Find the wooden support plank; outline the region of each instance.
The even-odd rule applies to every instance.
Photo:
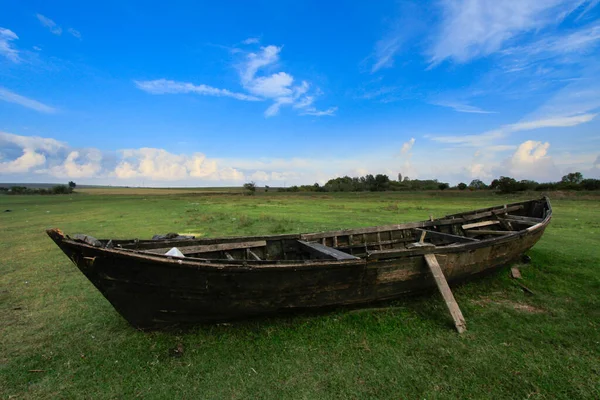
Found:
[[[338,250],[331,247],[325,246],[319,243],[314,242],[310,243],[298,239],[298,243],[311,253],[319,256],[326,259],[341,260],[359,260],[360,258]]]
[[[455,327],[460,334],[466,331],[466,323],[461,311],[454,297],[435,255],[433,254],[425,254],[424,257],[427,264],[434,278],[438,288],[454,321]]]
[[[257,261],[261,261],[261,258],[255,253],[252,250],[248,249],[247,250],[247,254],[253,259]]]
[[[450,243],[457,242],[461,243],[470,242],[475,242],[479,241],[478,239],[446,233],[434,231],[419,229],[421,228],[415,228],[416,232],[422,235],[426,232],[427,236],[431,238],[436,238],[440,239],[444,243]]]
[[[233,260],[235,259],[229,252],[225,251],[224,253],[228,260]]]
[[[513,215],[505,214],[503,217],[503,219],[520,223],[528,224],[533,225],[543,222],[543,219],[541,218],[530,217]]]
[[[491,220],[489,221],[484,221],[473,223],[462,225],[462,229],[465,230],[481,227],[493,225],[501,223],[497,220]]]
[[[510,234],[516,232],[514,231],[491,230],[469,230],[471,231],[466,231],[465,234],[469,236],[490,235],[500,235],[498,236],[506,235]]]
[[[259,241],[254,241],[230,243],[213,244],[207,245],[185,246],[183,245],[183,241],[180,246],[175,245],[184,255],[189,254],[193,254],[209,252],[224,251],[243,248],[249,248],[266,246],[266,241],[261,240]],[[149,253],[164,254],[174,246],[169,247],[149,249],[144,251]]]
[[[379,250],[383,250],[383,248],[381,242],[382,241],[381,237],[380,232],[377,232],[376,237],[377,235],[377,239]]]

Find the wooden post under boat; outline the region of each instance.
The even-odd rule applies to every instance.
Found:
[[[444,275],[438,262],[434,254],[425,254],[424,257],[427,264],[435,280],[437,286],[454,321],[455,327],[459,333],[463,333],[466,329],[466,323],[462,313],[456,301]]]

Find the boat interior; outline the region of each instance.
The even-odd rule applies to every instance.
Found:
[[[353,260],[385,258],[390,255],[413,250],[419,247],[439,247],[460,245],[513,234],[541,223],[551,212],[549,201],[542,199],[450,215],[437,219],[412,223],[346,230],[314,233],[256,237],[240,237],[209,239],[110,241],[102,241],[104,246],[154,255],[164,255],[175,246],[184,258],[219,263],[251,263],[326,260],[349,261]]]

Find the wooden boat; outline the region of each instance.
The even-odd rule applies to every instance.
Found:
[[[549,199],[544,198],[461,213],[421,222],[315,233],[199,239],[125,240],[99,240],[83,235],[69,237],[56,228],[46,232],[124,318],[135,327],[149,329],[198,323],[217,322],[277,313],[289,310],[302,310],[344,305],[365,305],[439,287],[460,331],[464,322],[446,282],[454,283],[501,267],[517,260],[540,239],[551,218],[552,211]],[[174,246],[182,253],[182,257],[164,255]]]

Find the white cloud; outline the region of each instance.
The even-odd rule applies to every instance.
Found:
[[[53,20],[43,15],[38,13],[36,16],[42,25],[46,27],[50,30],[50,32],[56,35],[61,35],[62,33],[62,28],[56,24]]]
[[[148,148],[121,150],[121,160],[114,170],[114,176],[120,179],[143,178],[158,181],[182,181],[197,178],[213,181],[223,180],[232,181],[242,180],[245,176],[239,171],[230,167],[219,168],[215,160],[208,160],[205,155],[198,153],[190,155],[171,153],[163,149]]]
[[[410,140],[404,143],[403,144],[401,150],[401,155],[405,155],[411,151],[413,147],[415,142],[415,138],[411,138]]]
[[[487,56],[499,50],[512,39],[522,34],[539,30],[547,26],[559,23],[568,15],[583,4],[588,3],[588,0],[547,0],[543,1],[535,0],[498,1],[492,0],[443,0],[441,4],[443,9],[442,23],[431,48],[429,49],[430,63],[434,65],[448,59],[461,63],[467,62],[475,58]]]
[[[371,69],[371,73],[374,73],[383,68],[388,68],[393,66],[394,61],[394,57],[401,47],[402,41],[400,37],[401,36],[393,35],[377,42],[375,46],[375,50],[373,56],[375,62]]]
[[[543,128],[570,127],[585,123],[594,119],[597,114],[583,114],[567,117],[557,117],[525,121],[513,124],[505,125],[498,129],[475,135],[449,136],[425,136],[434,141],[461,146],[482,147],[495,145],[497,140],[504,138],[515,132],[531,130]]]
[[[470,113],[489,114],[497,112],[492,111],[487,111],[477,107],[466,104],[455,102],[436,101],[438,102],[431,102],[431,104],[440,106],[445,107],[451,108],[458,112]]]
[[[558,117],[536,120],[522,122],[514,124],[508,126],[510,131],[514,132],[526,130],[530,130],[551,127],[570,127],[589,122],[595,118],[598,114],[582,114],[568,117]]]
[[[325,110],[319,110],[313,107],[307,107],[299,114],[301,115],[318,116],[334,116],[336,112],[338,109],[338,107],[331,107]]]
[[[246,60],[242,65],[240,71],[242,84],[246,85],[254,79],[255,75],[259,69],[275,63],[279,60],[279,54],[282,48],[274,45],[269,45],[261,48],[261,51],[257,53],[249,53],[246,58]]]
[[[319,92],[308,95],[310,84],[304,80],[300,84],[294,85],[294,78],[291,74],[282,71],[258,75],[263,68],[274,68],[277,64],[282,47],[270,45],[263,47],[257,52],[246,53],[243,62],[238,65],[241,85],[247,93],[238,93],[212,87],[203,84],[197,85],[190,83],[162,79],[146,81],[134,81],[138,88],[152,94],[183,93],[194,93],[204,95],[232,97],[241,100],[253,101],[270,100],[274,102],[263,112],[266,118],[277,115],[283,106],[293,106],[293,108],[300,109],[300,114],[318,116],[333,115],[338,107],[332,107],[326,110],[318,110],[311,106]]]
[[[72,36],[78,39],[81,39],[82,37],[80,32],[79,31],[72,28],[69,28],[68,31]]]
[[[11,161],[0,162],[0,172],[7,174],[28,172],[32,168],[43,165],[46,161],[46,157],[44,155],[37,152],[35,150],[26,148],[27,149],[23,149],[23,154],[19,157]]]
[[[260,39],[255,37],[250,37],[252,38],[248,38],[242,41],[242,43],[247,45],[254,44],[258,44],[260,41]]]
[[[40,112],[47,113],[53,113],[57,111],[56,109],[33,99],[31,99],[13,92],[7,89],[0,86],[0,100],[17,104]]]
[[[70,151],[63,163],[52,167],[47,171],[51,175],[60,178],[64,177],[69,178],[88,178],[96,176],[102,170],[102,153],[96,149],[92,149],[87,151]],[[38,171],[41,172],[46,172],[46,171]]]
[[[34,168],[42,166],[46,163],[47,159],[46,155],[53,154],[64,148],[64,144],[53,139],[36,137],[29,137],[0,132],[0,173],[12,174],[28,172]]]
[[[513,156],[495,171],[500,175],[510,176],[518,180],[525,179],[529,180],[546,181],[557,180],[560,175],[560,172],[554,163],[553,159],[547,154],[550,146],[548,142],[544,143],[537,141],[528,140],[520,144]]]
[[[20,62],[20,58],[17,50],[12,46],[11,42],[18,39],[18,36],[12,31],[8,29],[0,27],[0,54],[10,60],[16,63]]]
[[[257,97],[240,93],[232,92],[226,89],[220,89],[208,86],[203,84],[199,85],[195,85],[191,83],[162,79],[157,80],[141,81],[134,81],[137,87],[142,90],[152,94],[166,94],[189,93],[193,93],[203,95],[222,97],[231,97],[239,100],[252,101],[258,101],[262,100]]]
[[[259,77],[252,80],[246,86],[250,92],[258,96],[269,98],[277,98],[289,96],[293,93],[291,86],[293,82],[294,78],[290,75],[284,72],[279,72],[265,77]]]

